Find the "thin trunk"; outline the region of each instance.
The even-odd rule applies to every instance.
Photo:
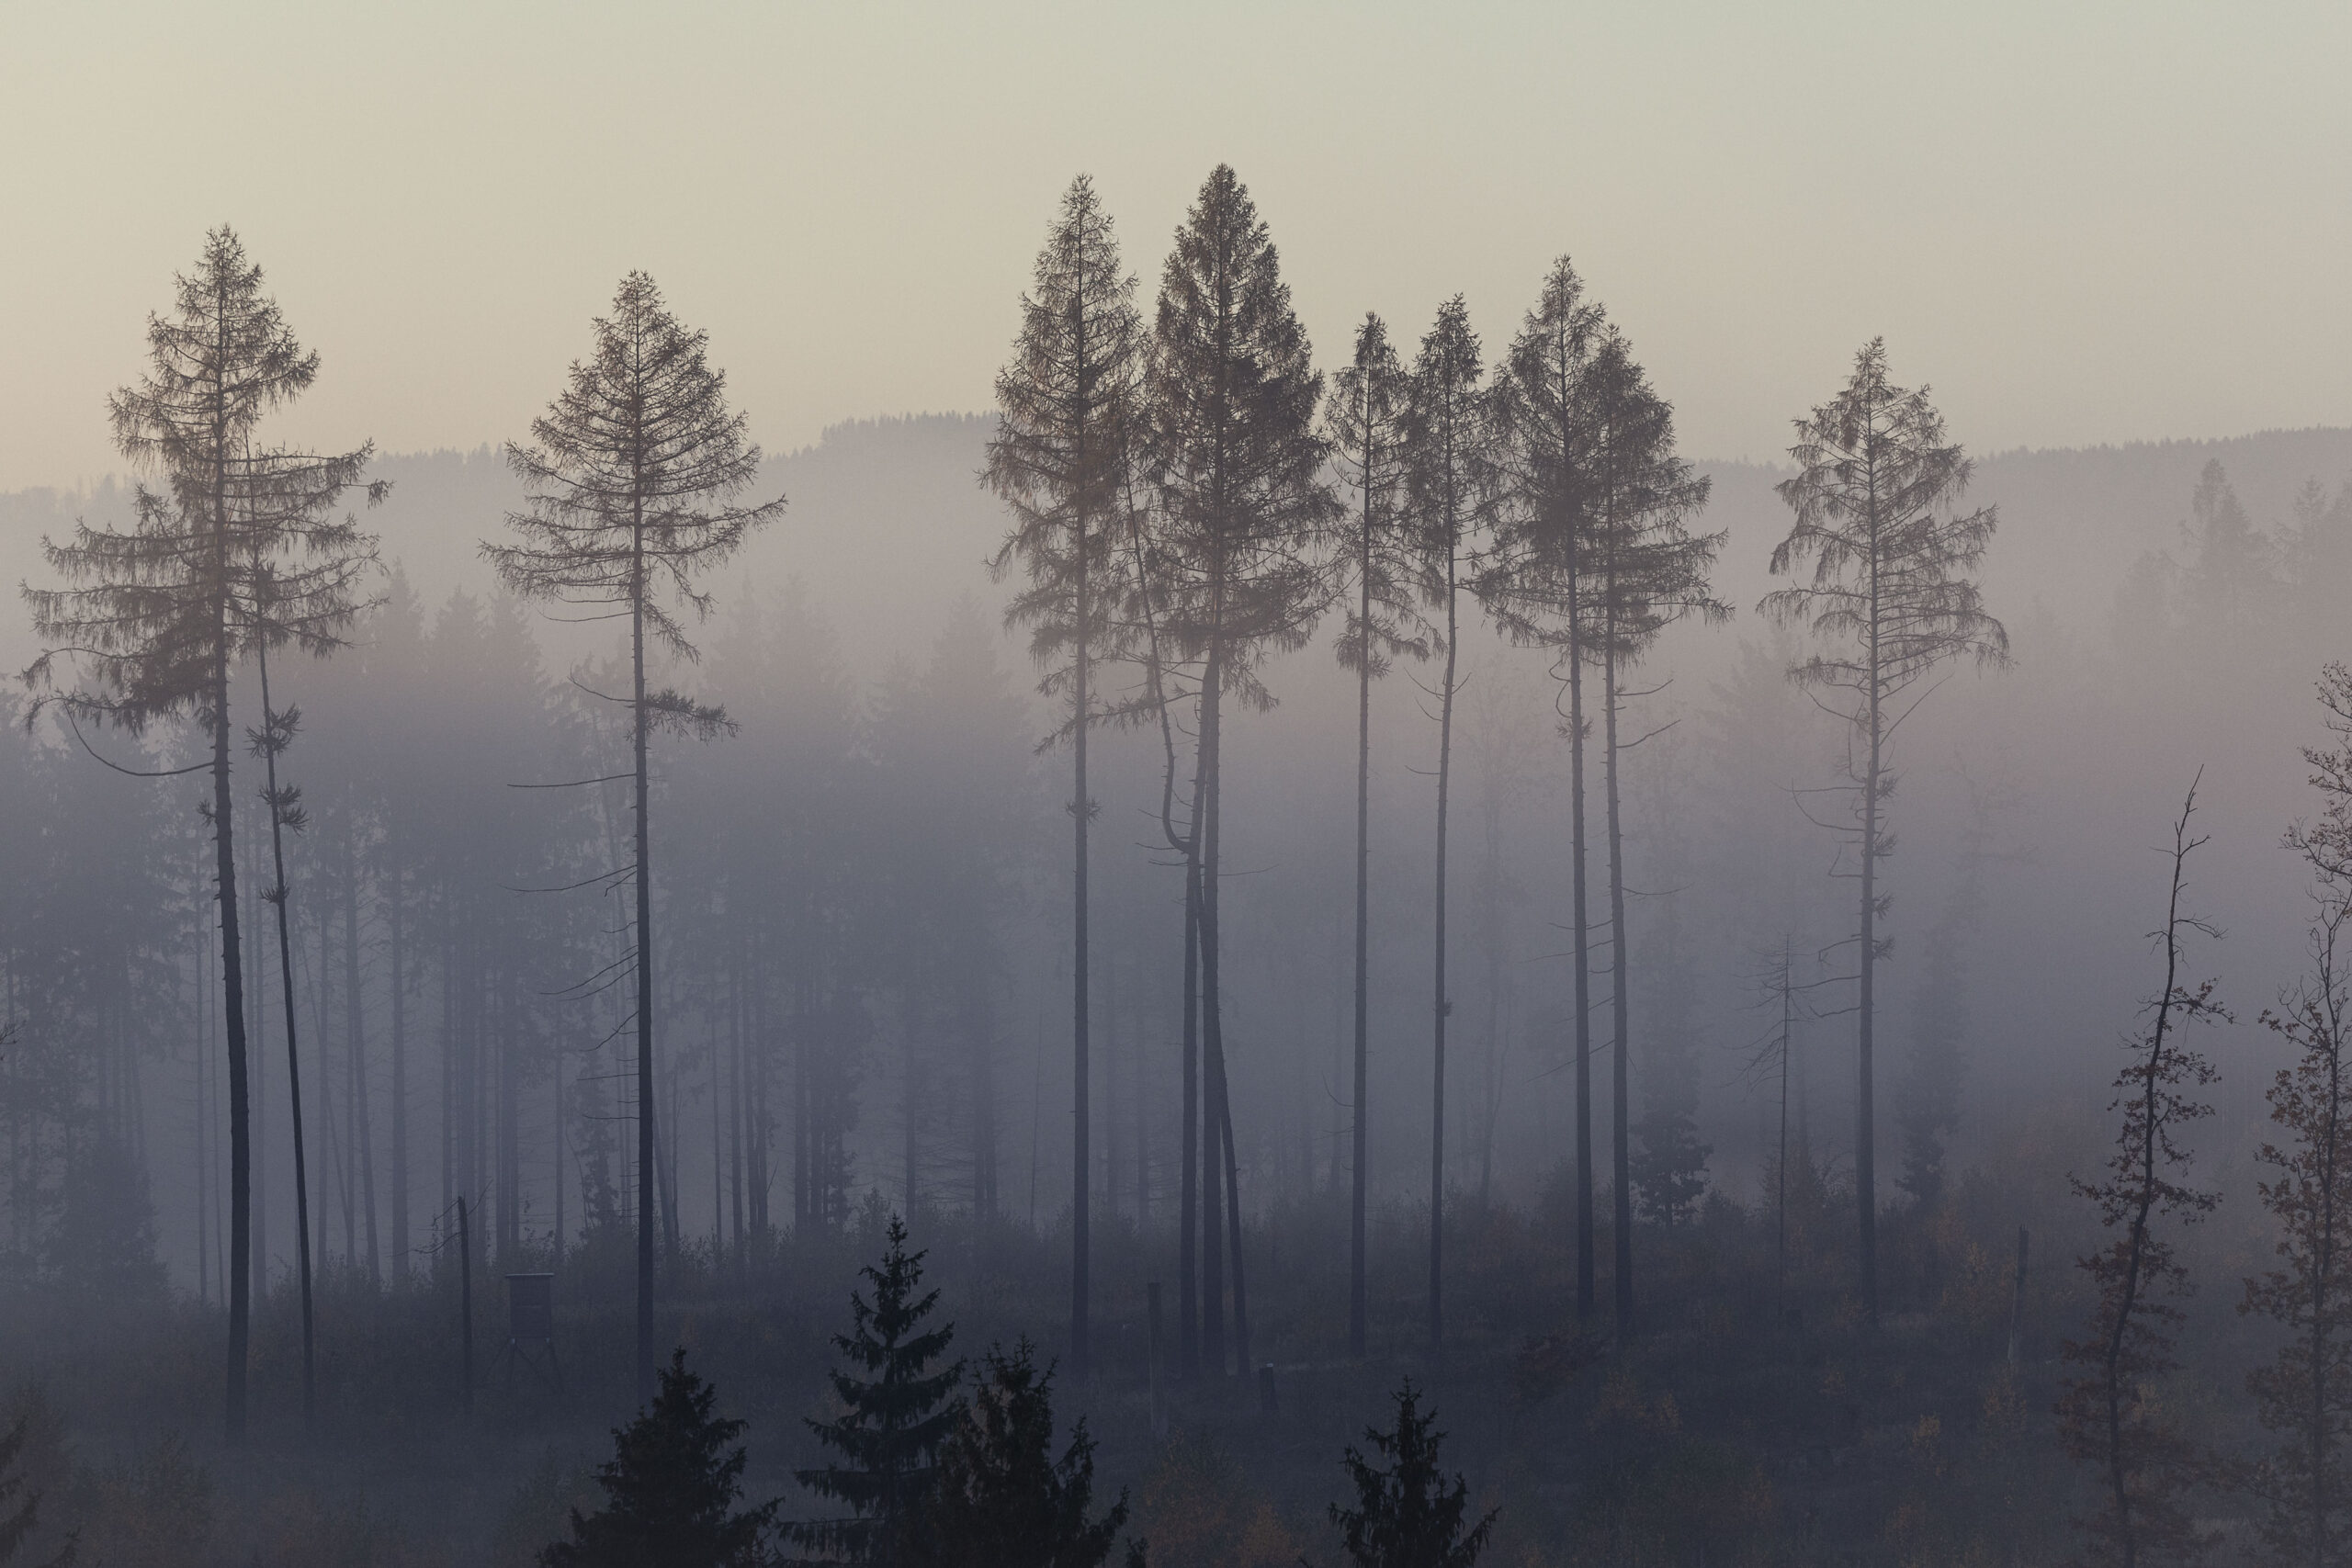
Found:
[[[1200,876],[1196,807],[1194,830],[1187,844],[1184,862],[1184,918],[1182,1004],[1179,1276],[1179,1375],[1189,1381],[1199,1376],[1201,1353],[1199,1312],[1197,1236],[1201,1147],[1199,1017]]]
[[[395,873],[387,909],[390,926],[390,1246],[393,1282],[405,1286],[410,1276],[410,1237],[405,1009],[404,929],[398,878]]]
[[[1590,1066],[1590,976],[1584,770],[1584,728],[1581,680],[1581,651],[1572,636],[1568,660],[1571,785],[1572,920],[1574,953],[1574,1070],[1576,1113],[1575,1155],[1577,1168],[1577,1310],[1579,1320],[1589,1319],[1596,1308],[1596,1235]],[[1578,612],[1573,585],[1570,592],[1571,625]]]
[[[1446,567],[1446,655],[1441,699],[1441,731],[1434,897],[1434,951],[1431,1157],[1429,1276],[1429,1334],[1431,1351],[1441,1351],[1443,1342],[1442,1288],[1444,1179],[1444,1127],[1446,1077],[1446,1027],[1452,1006],[1447,987],[1447,871],[1452,728],[1458,657],[1455,556],[1450,541]]]
[[[364,1036],[359,932],[359,863],[347,832],[345,845],[346,1040],[352,1072],[351,1101],[357,1132],[356,1150],[359,1171],[359,1194],[365,1219],[366,1259],[369,1280],[379,1286],[382,1279],[373,1152],[373,1126]]]
[[[1103,1027],[1105,1067],[1103,1192],[1107,1215],[1116,1231],[1120,1218],[1120,1183],[1123,1152],[1120,1110],[1123,1064],[1120,1051],[1116,952],[1106,953]]]
[[[1880,851],[1879,820],[1883,790],[1882,754],[1883,739],[1882,642],[1884,633],[1880,587],[1881,533],[1875,458],[1868,479],[1871,545],[1868,620],[1868,758],[1864,786],[1864,827],[1860,889],[1858,1042],[1858,1097],[1855,1160],[1861,1282],[1866,1325],[1876,1328],[1880,1316],[1875,1222],[1875,1157],[1873,1069],[1876,942],[1876,872]]]
[[[1367,1276],[1368,1125],[1369,766],[1371,663],[1370,580],[1374,486],[1367,459],[1363,516],[1359,535],[1358,753],[1356,775],[1356,810],[1352,1071],[1350,1314],[1350,1355],[1359,1361],[1367,1356],[1368,1314]]]
[[[1785,1313],[1785,1270],[1787,1222],[1786,1202],[1790,1115],[1790,1087],[1793,1042],[1793,941],[1785,937],[1780,977],[1782,1009],[1780,1051],[1779,1157],[1777,1162],[1775,1259],[1775,1305]]]
[[[2311,1367],[2309,1461],[2312,1475],[2312,1559],[2314,1568],[2324,1568],[2329,1559],[2327,1524],[2332,1503],[2327,1487],[2331,1428],[2328,1417],[2327,1384],[2332,1359],[2328,1337],[2334,1309],[2333,1255],[2336,1161],[2342,1099],[2342,1040],[2333,1019],[2329,1022],[2328,1097],[2322,1151],[2320,1232],[2312,1270],[2313,1284],[2309,1357]]]
[[[253,1142],[242,948],[232,832],[233,803],[230,755],[230,661],[226,388],[218,375],[213,387],[212,561],[214,589],[211,706],[214,852],[220,907],[223,998],[227,1043],[231,1159],[231,1237],[225,1270],[230,1305],[224,1422],[229,1442],[241,1445],[246,1434],[251,1288],[253,1272]],[[216,366],[225,366],[228,357],[226,280],[215,297]]]
[[[1217,884],[1218,870],[1217,753],[1222,663],[1214,649],[1205,666],[1201,705],[1195,832],[1200,843],[1199,940],[1201,987],[1201,1029],[1207,1102],[1204,1121],[1201,1221],[1202,1359],[1211,1376],[1223,1376],[1226,1365],[1223,1304],[1224,1256],[1220,1234],[1223,1168],[1221,1150],[1224,1115],[1219,1091],[1223,1080]]]
[[[282,812],[276,803],[279,798],[276,765],[277,745],[265,745],[266,779],[271,808],[271,841],[278,951],[285,1018],[297,1213],[298,1260],[302,1332],[303,1409],[306,1430],[315,1427],[315,1350],[306,1162],[288,911],[290,897],[283,854]],[[258,650],[257,662],[265,732],[269,732],[273,724],[266,646]]]
[[[642,497],[639,497],[633,516],[631,580],[632,734],[634,785],[634,891],[635,895],[638,1169],[637,1174],[638,1221],[635,1341],[636,1380],[639,1404],[650,1405],[655,1394],[654,1292],[655,1152],[653,1032],[654,979],[652,963],[644,606],[647,590]]]
[[[743,968],[748,957],[739,941],[731,984],[729,1104],[728,1127],[729,1141],[729,1179],[732,1243],[739,1266],[742,1263],[750,1217],[746,1212],[745,1167],[746,1116],[745,1095],[746,1004]],[[718,1074],[714,1057],[713,1091],[715,1098],[719,1091]]]
[[[1605,746],[1604,755],[1606,829],[1608,838],[1610,916],[1611,925],[1613,1203],[1613,1293],[1616,1330],[1621,1344],[1629,1341],[1634,1334],[1633,1217],[1630,1159],[1629,1081],[1629,961],[1620,803],[1619,691],[1614,616],[1615,586],[1613,567],[1609,586],[1611,619],[1605,632],[1603,657]]]
[[[1072,1288],[1070,1345],[1073,1376],[1081,1383],[1089,1377],[1091,1126],[1090,1103],[1089,822],[1088,756],[1090,649],[1087,521],[1082,492],[1076,520],[1076,646],[1074,692],[1074,773],[1073,1044]],[[1078,362],[1084,365],[1083,308],[1075,312],[1080,324]],[[1077,454],[1082,477],[1084,459],[1082,412]]]
[[[197,1018],[200,1021],[194,1061],[196,1210],[200,1303],[209,1305],[210,1279],[209,1190],[208,1124],[207,1067],[210,1046],[210,1015],[206,990],[206,956],[200,936],[197,944],[193,975]]]

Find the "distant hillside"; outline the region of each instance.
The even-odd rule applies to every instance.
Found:
[[[977,480],[992,415],[924,414],[852,421],[830,428],[817,445],[770,458],[762,482],[789,497],[786,521],[759,537],[713,584],[721,593],[801,578],[826,612],[855,667],[874,671],[894,653],[924,644],[942,610],[964,593],[998,605],[1006,589],[990,581],[985,564],[1002,536],[1003,512]],[[2001,506],[2004,523],[1987,569],[1988,591],[2003,614],[2017,615],[2039,599],[2064,623],[2102,626],[2117,584],[2141,551],[2176,547],[2197,475],[2210,458],[2222,461],[2258,526],[2286,523],[2293,496],[2312,478],[2333,489],[2352,476],[2352,429],[2314,429],[2075,450],[2015,450],[1981,458],[1973,494]],[[498,453],[490,448],[385,456],[376,471],[395,483],[391,498],[371,517],[390,558],[399,561],[430,601],[491,582],[476,550],[519,494]],[[1787,470],[1762,464],[1702,462],[1716,484],[1707,525],[1730,531],[1719,591],[1745,610],[1770,585],[1764,563],[1786,527],[1786,511],[1771,490]],[[70,530],[75,516],[119,520],[128,515],[128,491],[113,480],[81,493],[40,490],[0,494],[0,570],[9,581],[45,575],[37,540]],[[0,615],[0,654],[19,664],[31,647],[23,615]],[[549,628],[556,649],[581,635]]]

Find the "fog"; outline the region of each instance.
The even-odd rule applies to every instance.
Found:
[[[2339,133],[2298,96],[2324,50],[2177,19],[2118,51],[2074,17],[1976,119],[1944,103],[1855,169],[1883,198],[1803,213],[1794,161],[1829,109],[1758,85],[1798,67],[1917,62],[1939,92],[2030,31],[2014,17],[1827,48],[1829,6],[1764,39],[1724,18],[1611,24],[1629,70],[1573,107],[1510,107],[1543,73],[1498,11],[1453,32],[1378,12],[1276,113],[1260,77],[1190,36],[1128,88],[1005,108],[1052,73],[986,28],[590,12],[530,70],[512,17],[429,80],[450,111],[403,142],[387,73],[428,42],[402,30],[355,76],[350,123],[209,182],[143,174],[96,214],[153,108],[40,146],[11,276],[54,301],[0,369],[0,576],[23,588],[0,626],[0,1563],[1194,1563],[2338,1562],[2352,1522],[2338,1199],[2352,1202],[2339,930],[2352,919],[2352,429],[2309,192]],[[533,214],[655,159],[577,123],[558,152],[533,119],[631,53],[697,164],[639,234]],[[2214,60],[2193,151],[2095,136],[2074,120],[2183,81]],[[1367,153],[1335,153],[1350,71],[1403,91],[1418,64],[1436,86],[1379,123],[1396,210],[1363,211]],[[1233,102],[1233,149],[1164,123],[1080,135],[1086,111],[1187,102],[1188,62]],[[49,99],[102,70],[88,21],[6,23]],[[740,194],[749,138],[822,122],[837,155],[780,154],[784,196]],[[286,175],[355,148],[384,160],[368,205]],[[826,66],[794,102],[729,106],[776,50]],[[260,29],[232,74],[326,59],[327,35]],[[464,136],[546,158],[536,181],[451,163]],[[1654,146],[1570,171],[1554,140],[1628,147],[1654,116]],[[176,21],[107,67],[153,82]],[[1140,24],[1123,16],[1067,59],[1108,59]],[[381,243],[440,202],[451,239]],[[1943,177],[1883,195],[1905,150]],[[1545,49],[1594,40],[1527,15]],[[248,104],[190,145],[252,132]]]

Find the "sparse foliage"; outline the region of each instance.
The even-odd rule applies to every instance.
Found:
[[[2007,661],[2007,632],[1984,607],[1980,587],[1969,574],[1982,560],[1997,524],[1996,509],[1958,510],[1973,468],[1962,446],[1951,441],[1926,389],[1899,389],[1889,378],[1883,340],[1873,340],[1857,355],[1853,374],[1838,397],[1797,422],[1796,475],[1776,487],[1794,515],[1791,532],[1773,550],[1771,571],[1799,580],[1765,596],[1763,611],[1783,625],[1801,625],[1829,645],[1790,670],[1845,727],[1852,818],[1836,826],[1854,845],[1859,892],[1856,1182],[1864,1312],[1875,1322],[1878,1311],[1874,1056],[1876,964],[1887,950],[1878,928],[1888,904],[1877,886],[1880,863],[1892,848],[1883,809],[1896,780],[1884,755],[1889,739],[1931,691],[1934,673],[1957,659],[1994,667]]]
[[[634,271],[622,280],[610,316],[595,321],[593,355],[572,366],[567,388],[533,424],[531,443],[508,445],[506,462],[526,487],[526,507],[506,518],[521,542],[481,547],[503,583],[520,596],[601,609],[628,621],[632,686],[627,696],[610,696],[630,715],[634,782],[633,858],[609,874],[633,886],[638,1149],[638,1284],[636,1354],[640,1397],[650,1399],[655,1373],[653,1326],[655,1194],[654,987],[648,746],[655,728],[707,740],[730,728],[724,711],[670,687],[648,689],[649,644],[688,663],[698,657],[682,615],[700,619],[712,604],[696,580],[737,551],[752,530],[782,513],[783,498],[745,505],[737,501],[756,480],[762,450],[746,439],[744,416],[727,408],[724,375],[707,362],[707,334],[682,326],[648,275]]]
[[[2151,935],[2164,961],[2164,987],[2146,1003],[2146,1026],[2126,1043],[2130,1059],[2116,1078],[2117,1146],[2100,1180],[2072,1179],[2075,1193],[2092,1205],[2109,1240],[2076,1261],[2098,1292],[2087,1334],[2062,1348],[2072,1374],[2064,1382],[2058,1407],[2062,1435],[2072,1455],[2099,1472],[2099,1506],[2080,1519],[2086,1562],[2123,1565],[2191,1556],[2201,1545],[2188,1501],[2204,1468],[2198,1446],[2160,1397],[2158,1382],[2177,1367],[2176,1333],[2185,1315],[2177,1303],[2193,1287],[2170,1233],[2211,1213],[2220,1195],[2188,1183],[2191,1156],[2182,1136],[2212,1109],[2199,1095],[2218,1077],[2209,1060],[2181,1039],[2188,1026],[2226,1019],[2211,980],[2192,984],[2183,977],[2187,937],[2219,933],[2184,908],[2188,855],[2206,841],[2189,833],[2197,790],[2193,784],[2174,825],[2165,922]]]

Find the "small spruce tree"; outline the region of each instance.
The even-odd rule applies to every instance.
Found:
[[[1093,1491],[1093,1441],[1081,1419],[1058,1461],[1053,1457],[1052,1369],[1037,1370],[1032,1345],[1024,1338],[1008,1354],[994,1348],[985,1356],[967,1399],[956,1404],[953,1427],[939,1450],[935,1475],[923,1506],[911,1522],[903,1560],[940,1568],[1094,1568],[1107,1561],[1129,1513],[1125,1491],[1099,1519],[1090,1519]],[[1140,1542],[1130,1545],[1126,1562],[1138,1568],[1145,1559]]]
[[[786,1533],[816,1562],[885,1562],[897,1561],[897,1539],[932,1483],[937,1452],[960,1415],[949,1398],[964,1370],[960,1361],[933,1370],[953,1339],[953,1325],[922,1327],[937,1303],[936,1290],[919,1294],[923,1252],[907,1253],[904,1222],[894,1214],[886,1232],[887,1250],[881,1265],[861,1270],[873,1291],[872,1302],[854,1291],[851,1301],[853,1330],[833,1341],[848,1364],[830,1375],[843,1411],[836,1417],[808,1422],[821,1446],[838,1457],[831,1464],[795,1472],[805,1488],[848,1507],[849,1516],[790,1523]]]
[[[1353,1508],[1331,1505],[1330,1518],[1340,1533],[1350,1560],[1358,1568],[1470,1568],[1487,1545],[1497,1515],[1493,1509],[1466,1527],[1467,1483],[1458,1472],[1449,1482],[1438,1462],[1443,1434],[1434,1428],[1435,1412],[1422,1412],[1418,1393],[1408,1377],[1396,1393],[1396,1418],[1394,1429],[1367,1428],[1365,1434],[1377,1458],[1394,1461],[1384,1468],[1350,1445],[1341,1459],[1359,1497]]]
[[[571,1510],[571,1540],[551,1543],[538,1555],[541,1568],[745,1568],[775,1561],[765,1541],[776,1504],[737,1512],[747,1453],[736,1441],[745,1423],[714,1415],[715,1389],[686,1368],[682,1348],[662,1372],[658,1395],[631,1423],[615,1429],[615,1455],[596,1472],[606,1506],[591,1516]]]

